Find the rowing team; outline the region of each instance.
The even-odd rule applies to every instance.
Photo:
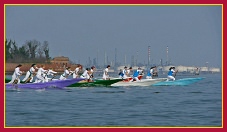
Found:
[[[33,82],[33,77],[36,76],[35,82],[33,83],[46,82],[50,81],[55,77],[56,77],[57,72],[53,71],[52,68],[47,69],[49,70],[45,70],[44,71],[45,67],[43,64],[39,69],[36,65],[37,64],[32,64],[30,69],[27,72],[25,77],[22,81],[25,83],[29,82]],[[93,74],[96,67],[94,66],[93,66],[90,68],[86,68],[86,69],[81,76],[80,74],[79,76],[79,72],[82,68],[82,66],[80,65],[77,66],[74,71],[71,71],[70,67],[65,67],[65,64],[64,67],[64,73],[60,75],[59,81],[60,80],[64,80],[68,78],[68,76],[73,75],[73,78],[83,78],[88,81],[93,81],[94,74],[93,76]],[[19,84],[20,82],[20,76],[25,72],[21,71],[20,70],[20,69],[22,65],[20,63],[15,69],[13,74],[12,77],[11,81],[8,83],[13,84]],[[110,67],[110,65],[108,65],[105,69],[103,74],[103,78],[104,80],[108,80],[109,78],[108,71]],[[52,76],[52,78],[49,78],[49,76]],[[38,70],[36,73],[35,70]]]
[[[126,66],[125,66],[123,70],[121,68],[119,74],[119,78],[126,79],[128,82],[130,77],[131,79],[130,73],[132,69],[132,68],[131,66],[128,70]],[[156,66],[154,66],[150,68],[147,73],[146,79],[153,79],[154,77],[158,77],[158,74]],[[175,67],[170,67],[169,70],[167,77],[167,81],[172,80],[174,81],[175,79],[176,74],[178,71],[177,69],[175,72]],[[143,77],[143,69],[142,71],[140,67],[138,67],[138,68],[134,73],[132,77],[132,78],[134,78],[129,81],[140,81],[140,79],[138,77],[142,75]]]
[[[56,76],[57,72],[53,71],[52,68],[47,69],[49,70],[44,70],[45,66],[43,65],[39,68],[35,65],[37,64],[32,64],[30,69],[27,72],[25,77],[22,81],[26,83],[29,82],[33,82],[33,77],[36,76],[35,84],[36,83],[43,82],[47,82],[51,80]],[[63,80],[67,79],[69,75],[73,75],[73,78],[83,78],[88,81],[92,81],[94,76],[93,75],[95,69],[95,65],[90,68],[86,68],[86,69],[80,77],[79,72],[82,68],[81,64],[77,66],[74,71],[71,71],[70,67],[65,67],[65,64],[64,67],[64,73],[60,76],[59,80]],[[25,72],[21,71],[20,70],[20,69],[22,65],[20,63],[15,69],[15,70],[12,76],[12,80],[8,83],[13,84],[19,84],[20,82],[20,76]],[[119,78],[126,79],[130,77],[130,72],[132,69],[132,67],[131,66],[128,70],[126,66],[125,65],[124,70],[120,70],[119,77]],[[143,74],[143,69],[142,71],[140,67],[134,72],[133,76],[133,80],[138,81],[139,81],[139,75]],[[149,78],[153,78],[153,76],[157,76],[157,71],[155,71],[156,67],[155,65],[155,67],[151,67],[149,72],[148,73],[146,78],[151,79]],[[173,72],[176,75],[177,72],[173,71],[175,70],[175,67],[170,67],[168,74],[168,80],[173,79],[171,80],[175,80],[174,76],[173,78]],[[109,80],[110,78],[108,74],[108,70],[110,69],[110,65],[106,65],[108,66],[104,69],[103,78],[103,80]],[[52,78],[48,78],[48,76],[52,76]],[[38,70],[36,74],[35,70]]]

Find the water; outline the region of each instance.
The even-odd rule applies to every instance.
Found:
[[[33,90],[29,89],[13,90],[6,90],[6,102],[5,123],[6,127],[16,126],[35,127],[63,126],[66,127],[89,127],[93,126],[98,127],[103,127],[107,126],[116,127],[174,127],[180,127],[184,126],[193,127],[222,127],[222,79],[221,74],[204,74],[199,77],[206,77],[198,82],[187,86],[162,86],[140,87],[101,87],[79,88],[73,88],[65,90]],[[178,76],[176,78],[197,77],[199,76]]]

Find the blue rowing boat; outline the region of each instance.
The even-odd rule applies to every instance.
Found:
[[[184,86],[192,84],[197,82],[203,79],[205,79],[200,77],[198,78],[186,78],[173,81],[165,81],[156,83],[151,86]]]
[[[51,88],[63,88],[75,83],[79,82],[80,81],[85,79],[79,78],[75,79],[71,79],[61,80],[54,80],[49,82],[41,83],[31,83],[21,84],[23,83],[17,84],[5,84],[5,85],[7,89],[14,88],[20,88],[35,89]]]

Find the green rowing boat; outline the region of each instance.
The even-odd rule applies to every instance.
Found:
[[[66,87],[90,87],[105,86],[110,86],[112,84],[116,83],[120,81],[122,81],[122,79],[112,79],[110,80],[94,80],[93,82],[81,81],[77,83],[73,84],[72,84]]]
[[[11,78],[5,78],[5,83],[7,83],[11,81]],[[25,83],[22,81],[20,81],[20,83]]]
[[[77,83],[73,84],[72,84],[66,87],[90,87],[105,86],[109,86],[120,81],[122,81],[122,79],[112,79],[110,80],[94,80],[93,82],[81,81]],[[11,79],[9,78],[5,78],[5,83],[7,83],[11,81]],[[23,83],[25,82],[21,81],[19,82]]]

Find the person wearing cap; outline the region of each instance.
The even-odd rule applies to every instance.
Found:
[[[87,79],[85,80],[89,82],[91,78],[91,69],[90,68],[86,68],[86,69],[80,77],[81,78]]]
[[[167,82],[168,81],[172,80],[175,81],[175,77],[173,76],[174,72],[176,76],[177,71],[175,71],[175,67],[170,67],[169,70],[167,78]]]
[[[21,76],[23,72],[21,71],[20,70],[20,69],[22,65],[20,64],[17,66],[16,67],[12,76],[12,78],[10,82],[7,83],[12,84],[19,84],[20,82],[20,76]]]
[[[104,69],[103,78],[103,80],[109,80],[110,79],[108,73],[109,68],[110,70],[110,65],[106,65],[108,66]]]
[[[47,72],[47,70],[44,70],[45,66],[43,65],[41,65],[39,69],[38,67],[38,69],[35,82],[36,83],[42,82],[43,84],[45,82],[45,78],[44,77]]]
[[[74,71],[73,74],[73,78],[79,78],[79,71],[81,70],[82,66],[81,65],[77,65],[77,67]]]
[[[33,81],[33,77],[34,77],[36,73],[35,72],[36,68],[37,69],[39,68],[35,65],[37,64],[32,64],[30,68],[27,72],[25,78],[21,81],[26,82],[32,82]]]
[[[71,73],[72,73],[70,69],[72,67],[65,67],[64,69],[64,73],[60,76],[59,80],[66,80]]]
[[[56,76],[57,72],[53,71],[53,68],[50,67],[47,71],[45,75],[44,76],[45,82],[49,82],[47,81],[51,80]],[[49,78],[47,77],[52,76],[52,78]]]

